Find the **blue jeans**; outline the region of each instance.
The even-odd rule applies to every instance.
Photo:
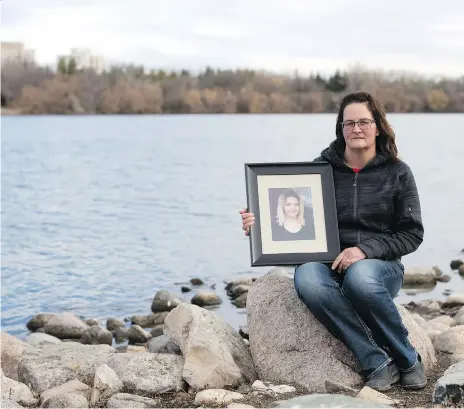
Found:
[[[331,270],[329,265],[313,262],[307,263],[297,267],[295,271],[294,284],[299,297],[315,317],[320,322],[352,351],[360,363],[365,378],[369,379],[393,360],[399,370],[407,372],[417,364],[417,353],[408,340],[408,332],[392,299],[398,294],[403,282],[403,267],[400,261],[385,261],[374,259],[365,259],[354,263],[342,274]]]

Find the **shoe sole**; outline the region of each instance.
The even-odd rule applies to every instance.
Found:
[[[427,381],[423,382],[425,383],[410,385],[400,385],[405,389],[414,390],[418,389],[422,389],[423,388],[427,385]]]
[[[375,388],[371,388],[380,392],[384,392],[390,390],[394,384],[398,382],[400,380],[400,376],[399,372],[398,372],[393,375],[391,383],[387,386],[385,387]]]

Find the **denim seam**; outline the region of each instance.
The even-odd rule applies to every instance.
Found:
[[[372,377],[384,368],[391,362],[393,361],[393,359],[389,357],[388,357],[386,361],[387,362],[385,362],[373,371],[370,375],[365,378],[368,380],[372,378]]]
[[[340,287],[339,287],[341,293],[346,300],[348,302],[359,321],[366,332],[369,340],[373,346],[377,348],[381,351],[384,352],[376,343],[372,336],[371,330],[370,330],[358,314],[354,307],[350,301],[346,296],[344,290]]]

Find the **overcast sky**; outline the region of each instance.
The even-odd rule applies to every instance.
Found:
[[[239,67],[260,68],[276,72],[289,72],[297,69],[302,73],[317,72],[328,73],[356,64],[375,69],[408,70],[428,75],[441,74],[452,76],[464,75],[464,0],[452,0],[429,1],[421,0],[234,0],[88,0],[2,0],[2,41],[23,41],[27,47],[35,49],[38,62],[55,64],[57,54],[65,54],[73,47],[87,47],[96,53],[103,54],[108,61],[143,64],[150,68],[200,69],[208,65],[217,68],[234,68]]]

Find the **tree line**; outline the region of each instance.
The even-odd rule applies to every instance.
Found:
[[[339,100],[347,93],[360,90],[369,92],[376,96],[388,112],[464,112],[464,77],[432,79],[410,73],[396,72],[379,72],[356,67],[327,76],[316,74],[304,75],[296,71],[291,76],[248,69],[227,70],[207,68],[195,74],[185,70],[174,71],[156,70],[147,70],[142,66],[130,65],[114,66],[100,74],[90,70],[78,70],[74,60],[60,59],[55,70],[33,64],[10,64],[3,66],[1,75],[2,87],[1,97],[2,107],[12,108],[24,114],[176,114],[199,113],[331,113],[336,112]]]

